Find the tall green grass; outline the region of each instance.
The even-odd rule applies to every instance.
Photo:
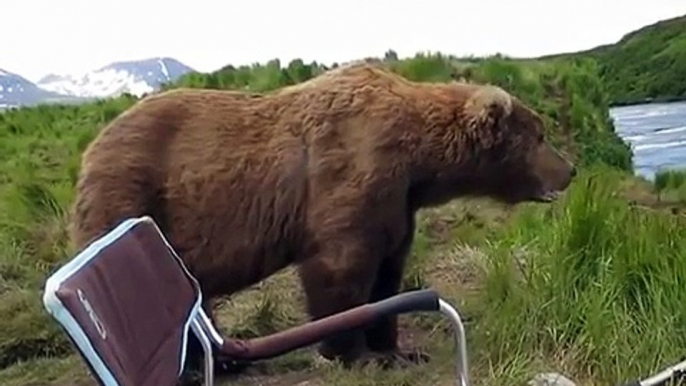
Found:
[[[678,360],[686,351],[686,220],[661,212],[631,207],[617,195],[624,175],[607,169],[591,169],[582,175],[559,204],[549,208],[533,207],[523,211],[492,248],[487,282],[481,299],[482,313],[477,327],[479,342],[492,360],[507,361],[522,355],[538,356],[554,362],[556,358],[572,358],[576,375],[614,384],[621,380],[644,375]]]
[[[655,190],[659,199],[666,193],[670,193],[679,201],[686,203],[686,169],[669,169],[667,170],[661,170],[656,173],[654,183]]]
[[[41,302],[41,293],[47,276],[70,256],[67,235],[68,208],[72,198],[81,153],[103,125],[133,104],[134,98],[125,96],[77,106],[46,105],[9,111],[0,114],[0,369],[22,361],[44,356],[63,356],[74,352],[64,334],[46,313]]]

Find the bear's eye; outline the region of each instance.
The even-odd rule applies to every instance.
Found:
[[[545,138],[544,134],[543,133],[539,133],[537,136],[537,140],[539,143],[544,142]]]

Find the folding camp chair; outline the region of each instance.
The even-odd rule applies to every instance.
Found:
[[[440,311],[448,316],[454,328],[458,349],[459,384],[468,385],[467,357],[464,329],[458,312],[430,289],[403,293],[379,302],[363,305],[350,310],[264,337],[248,340],[226,339],[219,334],[201,307],[202,295],[198,284],[150,217],[144,216],[125,220],[114,229],[93,242],[47,280],[43,300],[46,309],[61,325],[100,384],[108,386],[170,386],[176,384],[184,368],[189,329],[193,332],[201,343],[205,356],[204,385],[213,385],[213,348],[233,359],[251,361],[270,358],[312,344],[337,332],[364,326],[382,316],[415,311]]]

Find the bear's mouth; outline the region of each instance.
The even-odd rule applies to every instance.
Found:
[[[556,201],[560,196],[561,196],[562,192],[558,190],[550,190],[545,192],[534,197],[534,200],[538,202],[548,203]]]

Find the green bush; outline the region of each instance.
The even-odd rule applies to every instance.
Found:
[[[430,82],[446,82],[451,80],[455,72],[455,69],[446,56],[440,53],[430,54],[418,53],[415,57],[407,60],[392,62],[390,66],[394,71],[406,78],[413,81]]]
[[[286,86],[306,81],[321,73],[326,68],[314,62],[306,65],[301,59],[292,60],[286,68],[282,68],[280,61],[275,58],[264,65],[257,63],[250,66],[246,65],[236,67],[229,65],[213,73],[190,73],[183,76],[175,82],[164,86],[165,90],[179,87],[216,89],[232,89],[256,92],[268,92]]]

